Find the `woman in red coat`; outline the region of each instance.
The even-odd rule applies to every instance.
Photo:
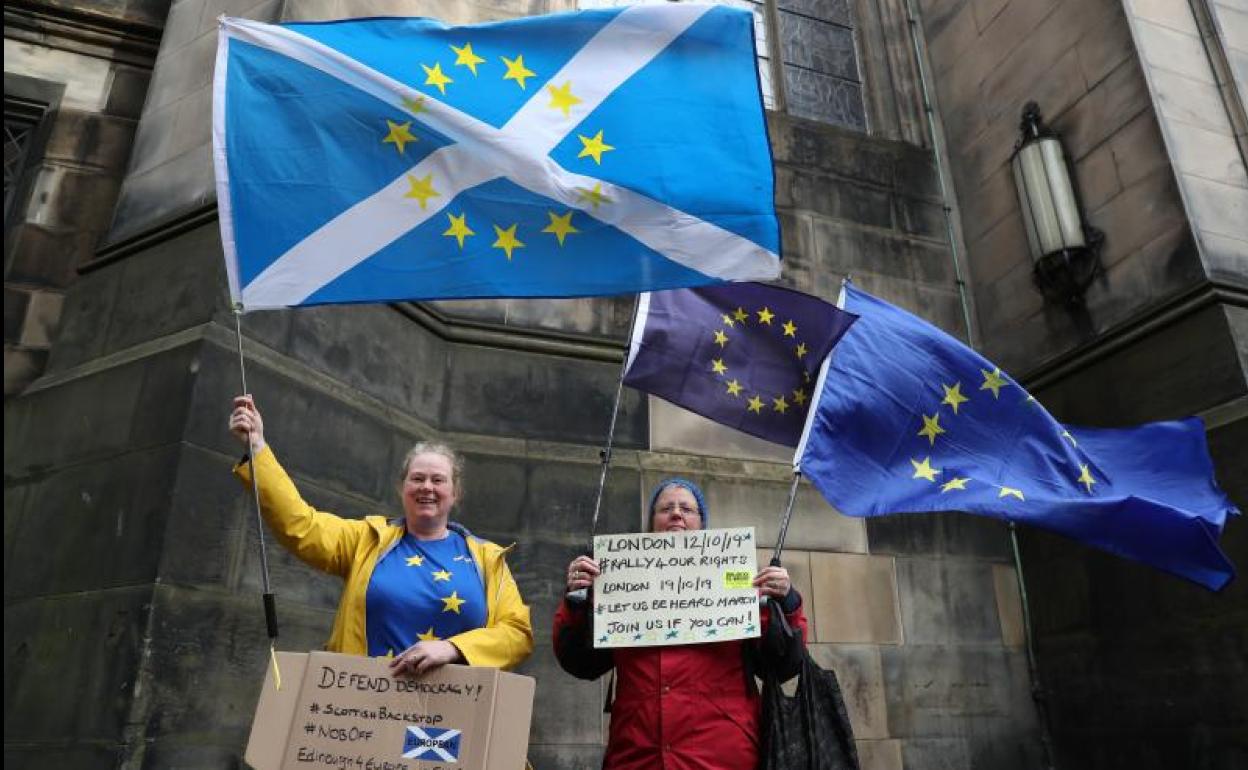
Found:
[[[666,647],[594,649],[590,637],[589,602],[574,603],[564,600],[555,614],[553,639],[555,654],[564,670],[582,679],[595,679],[614,668],[616,672],[609,739],[604,759],[604,770],[753,770],[758,765],[760,697],[752,675],[764,666],[792,676],[800,662],[800,644],[767,644],[769,612],[762,612],[762,638]],[[656,487],[649,504],[651,532],[665,532],[705,528],[709,511],[698,486],[684,479],[668,479]],[[765,567],[752,581],[762,596],[778,600],[790,627],[804,643],[806,624],[799,595],[792,587],[788,573],[780,566]],[[600,570],[594,560],[582,555],[570,563],[566,580],[569,592],[590,586]]]

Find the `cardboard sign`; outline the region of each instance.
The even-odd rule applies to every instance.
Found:
[[[520,770],[525,766],[535,682],[532,678],[490,668],[447,665],[419,678],[392,675],[385,659],[322,652],[304,653],[277,653],[283,688],[276,689],[273,668],[269,666],[244,759],[256,770]]]
[[[752,580],[757,571],[753,527],[682,532],[605,535],[595,537],[594,556],[602,571],[594,583],[594,646],[600,648],[677,645],[759,637],[759,604]]]

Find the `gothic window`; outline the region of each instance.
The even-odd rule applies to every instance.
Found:
[[[4,105],[4,216],[6,224],[12,221],[12,209],[30,149],[41,121],[47,109],[48,105],[6,94]]]
[[[867,129],[862,86],[850,0],[777,0],[780,44],[786,109],[791,114],[863,131]]]

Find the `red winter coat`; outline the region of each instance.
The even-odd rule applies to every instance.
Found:
[[[582,679],[595,679],[615,667],[616,673],[609,739],[604,759],[604,770],[755,770],[758,762],[760,697],[751,674],[747,679],[745,656],[749,652],[758,665],[776,665],[761,657],[759,640],[662,647],[617,648],[600,650],[592,648],[588,628],[588,602],[572,607],[565,600],[555,614],[553,634],[555,654],[564,670]],[[798,596],[797,606],[785,616],[805,640],[806,622]],[[769,613],[760,612],[765,633]]]

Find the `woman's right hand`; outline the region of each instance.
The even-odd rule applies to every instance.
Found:
[[[569,564],[567,572],[567,591],[570,592],[581,589],[587,589],[591,587],[595,577],[600,575],[601,571],[597,563],[590,557],[582,555],[577,557]]]
[[[232,411],[229,420],[229,429],[250,452],[253,456],[261,451],[266,445],[264,434],[263,420],[260,413],[256,407],[252,396],[248,395],[234,397]]]

